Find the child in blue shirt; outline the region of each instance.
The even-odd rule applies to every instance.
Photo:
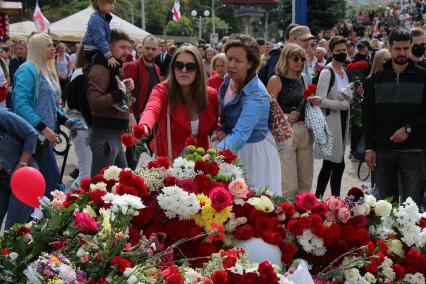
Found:
[[[92,0],[92,5],[95,11],[92,13],[88,23],[87,29],[83,39],[84,54],[87,61],[91,63],[96,63],[109,66],[114,74],[113,79],[116,75],[122,78],[122,72],[120,72],[120,64],[112,55],[109,45],[111,36],[110,26],[111,18],[112,20],[111,12],[114,7],[115,0]],[[121,111],[128,112],[129,110],[124,100],[112,105],[117,109]]]

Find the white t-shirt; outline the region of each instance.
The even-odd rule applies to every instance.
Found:
[[[56,63],[57,72],[59,77],[63,77],[61,78],[67,77],[68,73],[68,63],[69,63],[71,59],[69,55],[67,54],[66,53],[62,59],[61,59],[59,55],[55,61]]]
[[[191,125],[191,133],[193,137],[198,136],[199,128],[199,119],[192,121],[190,121]]]

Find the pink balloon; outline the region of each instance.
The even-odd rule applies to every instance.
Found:
[[[19,169],[14,172],[11,178],[10,185],[13,193],[17,199],[26,204],[34,208],[39,206],[38,198],[44,196],[45,190],[45,180],[42,174],[36,169],[32,167],[24,167]]]

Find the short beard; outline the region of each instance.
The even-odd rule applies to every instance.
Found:
[[[403,59],[401,58],[397,59],[399,58],[395,59],[392,59],[395,64],[400,65],[404,65],[408,62],[408,58],[403,57],[405,58]]]
[[[144,55],[143,58],[145,63],[153,64],[155,62],[155,58],[152,58],[152,60],[148,60]]]

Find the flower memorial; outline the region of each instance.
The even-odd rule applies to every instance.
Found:
[[[314,194],[307,192],[297,195],[294,201],[271,195],[266,188],[258,189],[246,183],[243,170],[235,154],[229,151],[197,148],[193,139],[185,150],[185,155],[172,162],[163,156],[134,171],[113,166],[105,168],[96,177],[83,179],[79,189],[65,194],[59,191],[52,192],[53,200],[40,199],[41,206],[34,211],[31,223],[21,225],[17,224],[0,238],[0,283],[189,283],[306,283],[298,281],[302,262],[316,283],[425,283],[426,267],[426,217],[410,198],[400,205],[392,204],[386,200],[378,200],[359,188],[351,188],[345,198],[331,197],[324,200],[317,199]],[[266,248],[274,248],[278,255],[278,260],[274,261]],[[260,251],[260,255],[253,255],[250,251]]]

